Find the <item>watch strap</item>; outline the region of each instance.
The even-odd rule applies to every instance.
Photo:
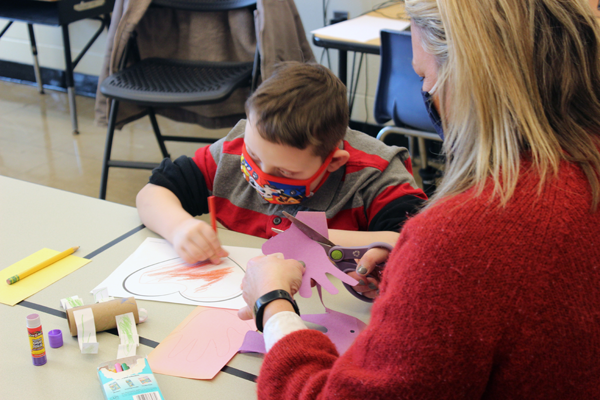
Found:
[[[274,290],[263,295],[255,302],[254,309],[255,321],[258,331],[262,332],[264,328],[263,321],[264,311],[267,305],[273,301],[280,299],[284,299],[290,302],[292,305],[296,314],[300,315],[299,309],[295,301],[292,297],[287,291],[280,289]]]

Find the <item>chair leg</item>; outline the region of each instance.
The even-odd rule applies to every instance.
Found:
[[[159,146],[162,154],[164,158],[170,158],[170,155],[167,150],[165,144],[164,139],[161,133],[159,128],[154,110],[152,108],[148,108],[148,112],[151,122],[153,130]]]
[[[440,176],[440,172],[435,168],[431,166],[427,166],[426,168],[420,168],[418,172],[421,178],[423,187],[423,190],[429,198],[432,196],[436,190],[436,179]]]
[[[107,133],[103,163],[101,177],[100,189],[99,198],[105,200],[106,198],[108,175],[110,165],[109,165],[116,122],[118,112],[119,102],[114,99],[111,104]]]
[[[251,94],[255,91],[258,85],[258,81],[260,73],[260,66],[261,60],[258,43],[257,42],[256,46],[253,69],[252,73],[250,91]]]
[[[414,154],[415,150],[414,145],[414,137],[410,136],[406,136],[408,141],[408,148],[410,156],[414,159]]]
[[[420,137],[418,139],[418,146],[420,155],[420,159],[421,161],[420,165],[422,169],[426,169],[428,167],[427,152],[426,143],[424,138]]]
[[[34,33],[33,24],[27,24],[28,28],[29,35],[34,64],[34,71],[36,82],[38,86],[38,90],[40,94],[44,94],[43,84],[40,69],[38,58],[37,47]]]
[[[70,41],[69,37],[68,24],[61,25],[62,31],[66,70],[66,83],[69,102],[73,134],[79,134],[78,127],[75,95],[73,71],[73,64],[71,56]]]
[[[414,159],[413,138],[417,138],[421,161],[419,170],[418,171],[419,175],[422,179],[423,190],[429,197],[436,191],[436,179],[441,176],[441,172],[437,169],[428,165],[426,144],[425,140],[429,140],[442,141],[437,134],[431,132],[419,131],[411,129],[392,126],[385,126],[377,135],[377,139],[384,141],[389,134],[397,134],[406,135],[409,139],[409,152]]]
[[[432,166],[428,165],[427,148],[425,139],[421,137],[418,137],[418,144],[421,162],[420,164],[420,168],[418,172],[422,180],[423,188],[428,197],[431,197],[434,193],[437,187],[436,184],[436,180],[440,175],[440,171]]]

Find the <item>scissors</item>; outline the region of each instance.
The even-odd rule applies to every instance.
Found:
[[[390,244],[382,242],[375,242],[365,246],[352,247],[338,246],[312,228],[285,211],[283,211],[284,216],[290,220],[296,227],[308,237],[319,244],[324,248],[329,259],[333,262],[336,267],[345,273],[356,271],[357,264],[355,259],[359,259],[369,250],[373,248],[381,248],[386,249],[391,252],[392,248]],[[361,300],[368,302],[373,302],[373,300],[356,291],[352,286],[345,283],[343,284],[350,293]],[[381,269],[384,269],[385,263],[376,265]],[[367,276],[378,279],[372,275]]]

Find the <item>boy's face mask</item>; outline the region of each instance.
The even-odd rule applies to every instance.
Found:
[[[317,190],[327,179],[329,172],[326,173],[317,187],[311,193],[310,188],[311,184],[317,179],[330,164],[335,152],[335,148],[330,154],[316,173],[311,177],[307,179],[301,180],[273,176],[265,173],[256,165],[248,154],[244,143],[242,148],[241,163],[241,169],[247,182],[268,202],[274,204],[298,204],[312,196]]]
[[[421,90],[422,96],[428,113],[435,130],[442,140],[444,140],[444,135],[441,118],[433,103],[431,93]]]

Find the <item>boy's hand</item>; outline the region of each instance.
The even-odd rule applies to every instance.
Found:
[[[365,253],[361,259],[357,261],[357,268],[356,272],[351,272],[347,274],[360,282],[358,285],[353,287],[357,292],[361,293],[366,297],[373,299],[379,295],[379,283],[381,270],[377,265],[386,261],[389,255],[389,251],[382,248],[373,248]],[[367,277],[369,274],[378,278]]]
[[[210,225],[203,221],[193,218],[189,218],[178,224],[173,232],[172,239],[173,246],[180,257],[187,263],[194,264],[200,261],[209,260],[214,264],[221,264],[221,257],[228,257],[228,252],[223,249],[216,234]]]

